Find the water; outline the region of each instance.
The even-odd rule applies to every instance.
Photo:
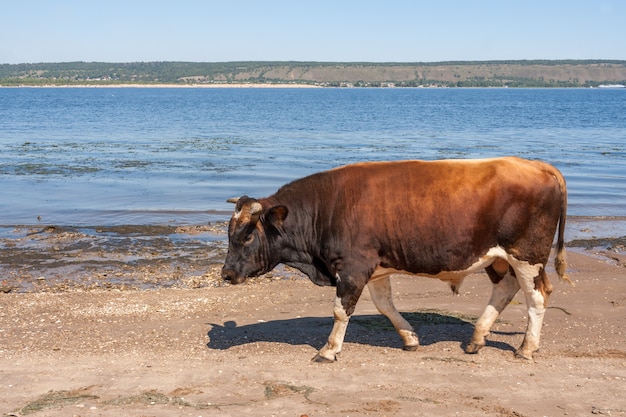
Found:
[[[227,220],[233,207],[225,199],[244,194],[260,197],[273,193],[281,184],[305,175],[355,161],[408,159],[477,158],[510,155],[546,160],[562,170],[569,184],[569,214],[582,224],[589,219],[626,220],[626,91],[594,89],[296,89],[36,88],[0,88],[0,225],[25,224],[96,225],[186,223]]]

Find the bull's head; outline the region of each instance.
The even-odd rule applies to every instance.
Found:
[[[278,246],[279,237],[283,234],[283,222],[287,215],[288,209],[284,206],[277,206],[265,208],[258,200],[245,196],[239,198],[229,199],[228,201],[236,204],[235,212],[230,221],[228,231],[229,245],[228,252],[222,272],[222,277],[235,285],[244,282],[247,277],[257,276],[270,271],[280,262],[280,250]]]

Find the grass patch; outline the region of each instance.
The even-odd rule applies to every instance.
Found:
[[[81,401],[98,399],[100,397],[86,393],[90,388],[81,389],[69,391],[65,390],[57,391],[51,391],[43,395],[19,409],[17,412],[22,415],[27,415],[51,408],[61,408],[68,405],[74,405]]]

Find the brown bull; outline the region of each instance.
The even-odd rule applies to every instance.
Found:
[[[236,285],[249,277],[267,273],[280,263],[297,268],[308,276],[315,284],[336,286],[335,322],[327,343],[313,360],[334,362],[341,349],[348,321],[365,286],[369,288],[373,301],[380,312],[389,318],[402,338],[405,350],[416,350],[419,344],[417,336],[410,324],[399,314],[392,301],[389,276],[394,273],[421,275],[447,281],[455,294],[466,275],[484,268],[493,283],[493,291],[486,309],[477,321],[472,339],[465,349],[469,354],[478,352],[497,317],[520,289],[524,292],[528,309],[528,324],[524,340],[516,355],[529,359],[538,348],[543,318],[552,286],[545,272],[555,233],[558,229],[555,265],[559,278],[565,278],[564,241],[563,237],[567,202],[565,179],[556,168],[541,162],[509,157],[485,160],[406,161],[359,163],[312,175],[283,186],[272,196],[256,200],[245,196],[231,201],[236,203],[236,209],[229,225],[229,250],[221,276]]]

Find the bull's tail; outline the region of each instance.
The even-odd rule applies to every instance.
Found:
[[[555,264],[555,268],[560,280],[566,281],[573,286],[574,284],[566,274],[566,268],[567,266],[565,258],[564,234],[567,210],[567,189],[565,180],[561,173],[556,168],[551,167],[550,173],[558,180],[561,196],[561,208],[558,227],[556,249]]]

